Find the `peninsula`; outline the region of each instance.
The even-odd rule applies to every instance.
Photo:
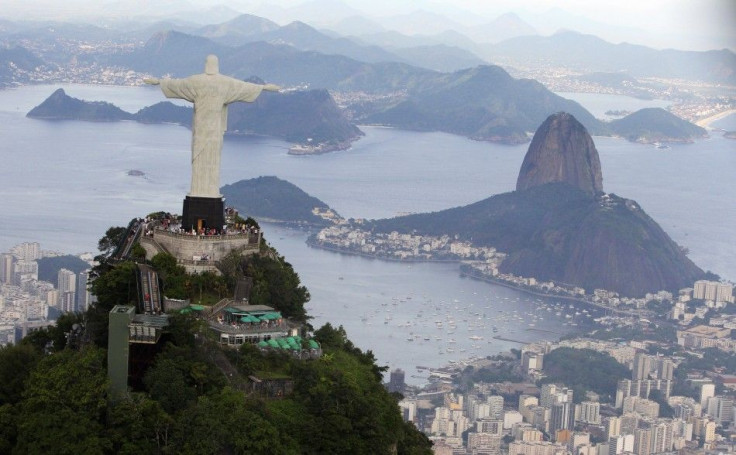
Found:
[[[314,238],[312,244],[349,249],[347,239],[362,239],[358,248],[362,254],[371,254],[375,243],[367,239],[380,235],[401,239],[412,244],[407,253],[395,253],[394,258],[421,256],[432,251],[437,243],[417,241],[417,237],[437,238],[447,237],[467,244],[454,249],[469,254],[456,256],[458,260],[473,259],[469,248],[490,248],[505,255],[501,264],[489,263],[483,267],[490,274],[508,274],[565,284],[591,292],[595,289],[611,291],[627,297],[638,297],[651,292],[681,289],[704,277],[705,273],[688,259],[684,252],[635,201],[603,192],[601,171],[597,151],[586,129],[571,114],[559,113],[548,118],[536,132],[518,178],[517,191],[497,195],[470,205],[427,214],[420,214],[367,222],[352,227],[340,226],[323,231]],[[494,254],[492,261],[498,261],[498,255]],[[343,232],[335,237],[334,230]]]

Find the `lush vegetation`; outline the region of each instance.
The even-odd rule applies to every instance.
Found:
[[[170,341],[146,373],[141,389],[132,391],[129,396],[113,400],[109,394],[104,349],[88,343],[77,350],[62,346],[46,356],[31,342],[0,348],[0,444],[1,453],[100,453],[153,453],[312,454],[335,453],[382,454],[429,454],[431,443],[412,425],[402,421],[395,399],[381,384],[381,371],[371,353],[359,350],[348,340],[343,329],[327,325],[316,331],[315,336],[322,344],[325,353],[321,360],[300,361],[286,355],[264,354],[249,345],[223,354],[218,346],[193,342],[196,325],[189,316],[173,318]],[[267,378],[270,372],[293,382],[293,393],[277,400],[252,395],[243,385],[246,376],[252,374]],[[217,356],[230,358],[233,373],[225,375]],[[54,336],[63,329],[54,326],[49,331]]]
[[[474,385],[480,383],[520,382],[523,382],[523,377],[516,369],[517,362],[509,362],[507,357],[499,360],[494,366],[485,367],[476,369],[472,366],[466,367],[460,375],[452,381],[462,390],[468,391],[472,390]]]
[[[64,256],[47,257],[41,258],[35,261],[38,263],[38,279],[42,281],[46,281],[51,283],[57,285],[59,270],[63,268],[71,271],[75,273],[81,272],[90,268],[89,264],[76,256],[70,255],[62,255]]]
[[[280,311],[286,317],[301,322],[306,322],[308,317],[304,306],[310,299],[309,291],[301,283],[298,275],[284,257],[279,255],[277,251],[271,247],[263,245],[261,253],[256,255],[243,256],[237,253],[229,254],[219,265],[224,281],[230,290],[234,289],[237,280],[241,278],[249,278],[253,285],[250,295],[249,302],[255,304],[268,305]]]
[[[639,341],[650,340],[663,342],[672,344],[676,344],[677,340],[675,328],[669,325],[650,324],[639,324],[627,326],[620,326],[613,328],[610,327],[597,329],[588,335],[592,338],[606,340],[632,340]]]
[[[585,392],[590,391],[597,393],[601,398],[601,402],[610,402],[614,397],[610,394],[616,390],[618,380],[630,377],[630,372],[627,367],[617,362],[614,358],[607,354],[588,349],[558,348],[545,355],[543,372],[547,376],[541,380],[539,384],[550,383],[561,383],[573,389],[574,393],[573,397],[575,402],[585,401]]]
[[[183,267],[177,264],[176,258],[167,253],[159,253],[151,259],[151,265],[156,269],[162,282],[162,289],[166,297],[177,299],[187,299],[193,302],[211,305],[223,298],[232,295],[232,287],[229,287],[227,279],[212,272],[205,272],[198,274],[188,274]]]
[[[323,210],[330,209],[324,202],[308,194],[289,182],[270,176],[263,176],[254,179],[242,180],[232,184],[225,185],[221,190],[229,204],[252,217],[269,220],[324,226],[330,223],[312,212],[313,207]]]
[[[403,422],[395,398],[382,386],[382,374],[386,368],[377,366],[372,351],[365,352],[353,345],[342,327],[334,328],[329,323],[314,332],[314,338],[320,342],[324,353],[318,360],[299,360],[286,354],[262,352],[250,344],[236,350],[222,347],[209,340],[207,327],[192,315],[172,315],[162,346],[127,396],[111,397],[106,367],[106,314],[113,305],[134,302],[136,264],[128,260],[113,265],[103,260],[93,286],[99,302],[85,314],[64,314],[55,326],[32,333],[18,346],[0,347],[0,453],[181,454],[225,453],[232,454],[313,454],[336,453],[375,454],[430,454],[431,442],[412,425]],[[246,258],[230,257],[231,272],[252,276],[254,284],[252,300],[273,305],[294,319],[307,320],[303,305],[309,297],[290,265],[272,249],[265,248],[262,254]],[[186,276],[167,255],[157,255],[151,262],[171,289],[187,290]],[[276,380],[292,384],[280,398],[254,392],[248,378],[255,375],[265,381]],[[71,336],[76,324],[86,324],[87,332],[82,336]],[[236,275],[222,278],[224,285]]]

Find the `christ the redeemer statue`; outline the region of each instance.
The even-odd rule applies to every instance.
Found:
[[[221,197],[219,179],[223,135],[227,128],[227,109],[229,104],[237,101],[253,103],[263,90],[278,91],[279,87],[273,84],[261,85],[246,82],[219,74],[218,61],[216,55],[210,55],[206,58],[205,73],[190,76],[184,79],[144,79],[147,84],[160,85],[165,97],[183,99],[194,103],[192,130],[191,159],[192,165],[191,188],[189,195],[196,197]]]
[[[183,225],[184,229],[208,227],[220,229],[224,215],[213,218],[208,214],[213,211],[222,211],[222,196],[220,192],[220,166],[224,132],[227,128],[227,111],[229,103],[238,102],[254,102],[263,90],[278,91],[279,87],[273,84],[261,85],[250,83],[219,74],[218,59],[214,54],[206,57],[205,72],[182,79],[144,79],[145,84],[160,85],[165,97],[184,99],[194,104],[192,131],[191,157],[192,169],[190,191],[184,204]],[[207,199],[219,199],[219,207],[208,207]]]

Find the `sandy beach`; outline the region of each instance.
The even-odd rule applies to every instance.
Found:
[[[696,124],[701,127],[705,128],[709,127],[712,122],[719,120],[733,114],[736,114],[736,110],[732,109],[731,110],[727,110],[713,115],[697,121]]]

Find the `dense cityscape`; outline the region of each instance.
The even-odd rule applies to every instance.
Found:
[[[339,222],[314,235],[312,245],[348,253],[370,255],[391,260],[422,261],[456,261],[463,264],[462,270],[470,276],[549,297],[554,296],[583,302],[605,310],[606,316],[596,318],[592,339],[586,335],[557,342],[528,344],[507,357],[473,359],[430,371],[431,384],[422,388],[406,388],[403,384],[403,371],[393,371],[389,387],[407,396],[401,403],[406,418],[414,422],[435,441],[435,453],[499,453],[502,447],[511,453],[538,454],[660,453],[677,450],[681,453],[698,453],[702,450],[733,451],[734,392],[733,360],[726,366],[711,363],[708,367],[683,371],[689,363],[684,359],[726,356],[733,359],[736,348],[733,284],[724,282],[701,280],[673,295],[665,290],[638,298],[622,298],[616,293],[597,288],[587,295],[584,289],[500,273],[497,268],[506,256],[492,248],[480,248],[449,238],[392,233],[376,234]],[[546,372],[551,366],[545,356],[561,348],[588,350],[610,356],[631,371],[631,377],[617,381],[615,390],[606,390],[611,401],[600,400],[600,395],[589,391],[577,400],[565,383],[545,384]],[[514,371],[517,380],[480,381],[460,393],[458,385],[470,371]],[[592,367],[582,363],[573,367],[583,369]]]

